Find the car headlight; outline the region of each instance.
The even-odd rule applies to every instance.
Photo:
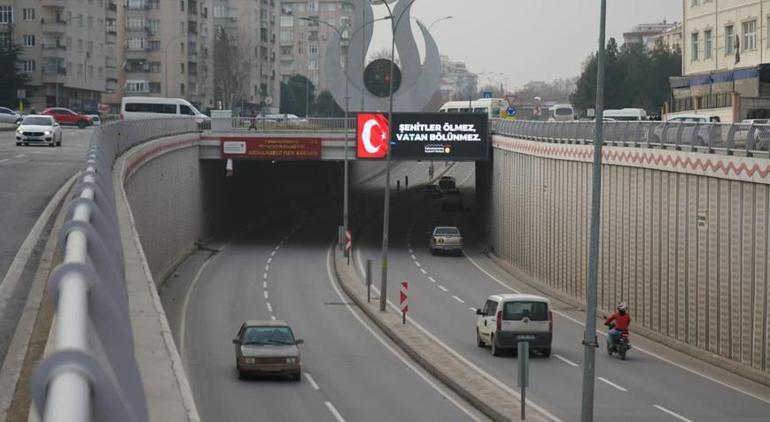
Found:
[[[250,364],[256,363],[255,362],[255,358],[241,357],[241,363]]]
[[[22,134],[23,132],[21,128],[20,128],[15,131],[19,134]]]
[[[44,133],[45,135],[50,136],[52,133],[52,131],[45,131]]]
[[[292,357],[288,357],[287,359],[286,357],[286,363],[293,364],[297,362],[297,359]]]

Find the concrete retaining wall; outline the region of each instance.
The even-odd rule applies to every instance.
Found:
[[[770,162],[765,159],[710,155],[679,151],[605,147],[604,154],[602,201],[601,250],[598,293],[600,307],[608,311],[620,300],[628,302],[637,327],[662,341],[770,384],[770,336],[768,332],[768,305],[770,301]],[[493,252],[549,289],[583,302],[586,288],[590,216],[592,146],[541,143],[495,136],[489,205],[489,241]]]

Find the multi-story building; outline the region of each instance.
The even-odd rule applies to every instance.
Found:
[[[478,91],[478,75],[470,72],[464,62],[451,61],[448,56],[440,56],[442,69],[441,74],[441,83],[439,89],[444,100],[451,100],[455,99],[460,100],[476,96]]]
[[[58,105],[88,111],[96,111],[102,93],[106,88],[106,53],[107,37],[105,31],[109,1],[105,0],[68,1],[64,0],[0,0],[0,43],[16,43],[22,45],[20,69],[29,74],[31,89],[27,94],[27,100],[37,109]]]
[[[211,0],[125,0],[121,18],[117,21],[118,49],[123,56],[118,67],[118,93],[112,97],[113,101],[122,96],[157,96],[186,98],[201,109],[213,107],[213,76],[210,57],[213,39],[213,15],[209,12]]]
[[[234,0],[214,0],[214,35],[219,36],[223,33],[228,35],[241,54],[236,58],[239,62],[231,65],[244,66],[249,70],[240,95],[242,102],[236,106],[246,109],[253,109],[260,106],[265,106],[267,112],[276,111],[280,97],[280,80],[277,73],[276,44],[276,16],[278,7],[275,0],[254,0],[250,1]],[[223,101],[220,97],[217,102]]]
[[[285,81],[293,75],[299,74],[307,77],[314,85],[319,92],[325,89],[325,78],[323,62],[330,41],[335,30],[326,25],[302,19],[312,17],[330,24],[342,32],[343,38],[343,49],[341,53],[343,58],[346,53],[346,44],[350,36],[355,32],[359,37],[365,31],[357,31],[364,22],[356,22],[356,1],[350,0],[281,0],[279,25],[276,29],[278,37],[278,50],[279,64],[278,69],[281,80]]]
[[[725,121],[731,121],[749,116],[770,115],[770,69],[768,65],[770,55],[770,0],[685,0],[684,7],[682,57],[682,78],[671,78],[671,86],[674,100],[669,111],[683,111],[700,110],[718,115]]]
[[[678,23],[667,23],[665,20],[661,23],[656,23],[640,24],[633,27],[631,31],[623,33],[624,43],[627,44],[640,44],[649,49],[654,48],[657,40],[662,34],[672,30],[677,27]]]
[[[681,22],[677,22],[673,27],[662,32],[655,37],[655,43],[659,42],[664,45],[672,49],[679,49],[681,52],[682,44],[682,29],[683,27]]]

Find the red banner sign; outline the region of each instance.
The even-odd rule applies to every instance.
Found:
[[[316,160],[321,158],[322,152],[322,143],[320,138],[289,138],[267,137],[262,138],[250,137],[221,137],[221,154],[223,159],[281,160]]]

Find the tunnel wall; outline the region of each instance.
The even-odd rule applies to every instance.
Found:
[[[622,299],[628,303],[634,320],[634,328],[660,341],[763,382],[770,383],[770,338],[768,331],[770,236],[770,166],[765,159],[634,148],[606,147],[603,153],[602,217],[598,291],[599,307],[606,312]],[[544,143],[494,136],[488,242],[493,254],[540,286],[580,304],[584,303],[588,268],[590,218],[592,146]]]

